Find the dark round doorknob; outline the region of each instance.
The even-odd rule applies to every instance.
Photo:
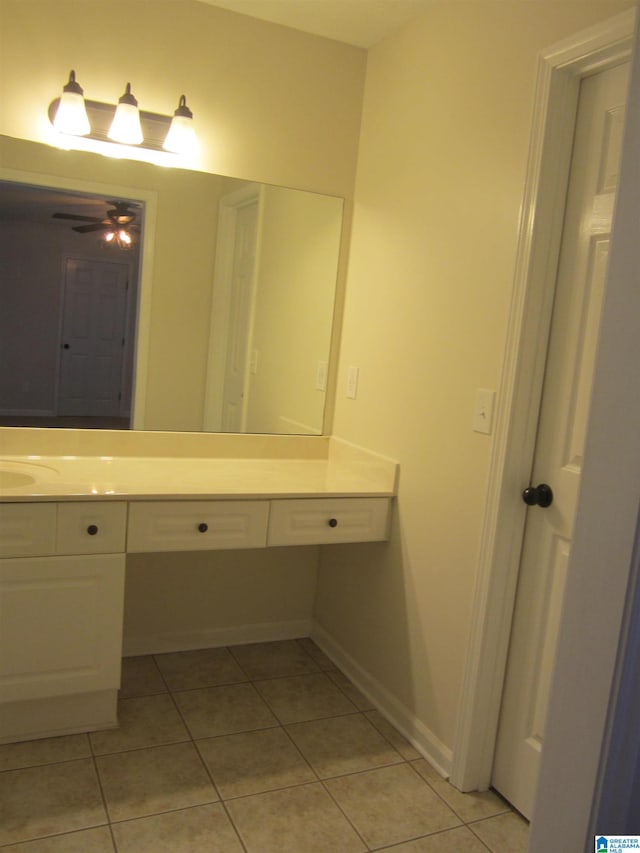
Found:
[[[63,346],[64,349],[69,349],[70,347],[71,346],[67,343],[66,342]]]
[[[98,526],[94,524],[90,524],[87,529],[87,533],[92,536],[96,535],[98,532]]]
[[[198,531],[202,533],[206,533],[208,530],[208,524],[203,522],[199,524],[198,525]]]
[[[328,525],[333,528],[335,528],[338,524],[338,520],[335,518],[330,518],[328,522]]]
[[[553,492],[550,486],[546,483],[542,483],[537,486],[529,486],[523,491],[522,496],[525,503],[529,506],[539,506],[543,508],[550,506],[553,501]]]

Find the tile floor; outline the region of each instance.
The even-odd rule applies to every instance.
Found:
[[[495,792],[462,795],[435,773],[428,763],[380,715],[309,639],[124,659],[120,707],[120,729],[0,746],[0,850],[27,853],[318,853],[352,853],[381,850],[399,853],[521,853],[526,850],[527,825]]]

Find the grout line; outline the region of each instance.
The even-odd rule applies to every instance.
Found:
[[[106,823],[78,829],[52,833],[43,838],[60,836],[108,825],[114,853],[118,851],[112,826],[166,813],[184,811],[208,805],[221,805],[243,851],[249,852],[232,817],[227,804],[237,800],[268,794],[276,791],[289,790],[311,785],[320,785],[368,851],[392,849],[400,843],[410,842],[417,839],[407,839],[383,847],[371,848],[328,788],[331,780],[361,775],[393,766],[408,765],[414,773],[460,821],[461,825],[415,837],[422,838],[441,835],[464,826],[485,850],[493,850],[474,830],[473,826],[515,811],[505,801],[503,811],[466,821],[435,787],[417,769],[416,762],[424,759],[420,756],[412,758],[405,757],[389,735],[379,729],[367,715],[376,708],[359,708],[349,695],[345,687],[333,680],[330,671],[343,675],[338,667],[331,670],[323,669],[299,640],[294,640],[298,648],[317,668],[311,672],[251,677],[233,654],[231,647],[225,647],[247,680],[227,682],[200,687],[173,690],[160,667],[155,654],[139,656],[150,660],[165,689],[137,695],[128,695],[119,701],[149,698],[155,696],[168,695],[186,732],[182,740],[137,746],[127,749],[119,749],[114,752],[96,754],[90,733],[84,733],[90,755],[69,757],[38,764],[32,764],[0,771],[0,775],[6,772],[18,771],[50,766],[90,758],[94,769],[106,818]],[[167,809],[147,815],[139,815],[115,821],[111,819],[97,761],[106,756],[181,744],[191,743],[218,799],[210,802]],[[258,732],[277,728],[282,731],[314,778],[308,781],[285,785],[244,795],[224,798],[199,747],[201,741]],[[398,756],[398,761],[322,778],[294,740],[287,728],[300,724],[308,724],[359,714]],[[227,687],[247,684],[275,717],[273,724],[252,729],[228,732],[200,737],[194,736],[176,699],[178,693]],[[283,722],[256,685],[260,683],[281,679],[294,679],[312,675],[323,675],[353,706],[353,711],[291,722]],[[0,844],[1,848],[38,839],[23,839],[8,845]],[[351,683],[346,675],[344,685]]]

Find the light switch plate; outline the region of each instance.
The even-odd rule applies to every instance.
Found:
[[[473,427],[474,431],[485,434],[491,434],[493,426],[493,420],[496,391],[488,389],[478,389],[476,393],[476,402],[474,416]]]

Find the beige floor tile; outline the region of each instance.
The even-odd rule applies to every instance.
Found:
[[[423,759],[412,763],[417,771],[445,801],[454,812],[466,823],[511,811],[509,805],[496,793],[492,791],[463,793],[457,790]]]
[[[193,737],[202,738],[253,730],[275,726],[278,722],[267,705],[253,686],[247,683],[224,686],[175,693],[174,698]]]
[[[291,723],[347,714],[358,710],[330,679],[324,672],[315,674],[255,682],[256,688],[282,723]]]
[[[454,814],[407,763],[329,780],[324,784],[370,847],[374,848],[406,841],[428,834],[460,825],[461,821]]]
[[[315,775],[282,728],[274,728],[197,741],[197,747],[212,775],[221,797],[225,799],[265,792],[271,790],[316,781]]]
[[[87,734],[79,734],[10,744],[0,745],[0,771],[43,765],[87,757],[91,755]]]
[[[300,647],[304,649],[306,653],[310,655],[322,671],[335,670],[336,666],[333,662],[316,644],[311,638],[307,637],[305,638],[301,638],[296,641]]]
[[[422,838],[386,848],[387,853],[487,853],[487,849],[467,827],[461,827],[436,833]]]
[[[58,835],[18,844],[2,848],[4,853],[114,853],[114,845],[108,825],[92,829],[83,830],[68,834]]]
[[[123,658],[122,662],[121,685],[119,697],[126,698],[167,692],[167,687],[154,660],[153,655]]]
[[[189,740],[189,734],[169,694],[158,695],[121,699],[118,704],[119,728],[110,730],[91,733],[90,738],[94,754],[99,755]]]
[[[399,754],[368,721],[362,714],[350,715],[294,724],[287,727],[287,731],[320,778],[327,778],[402,762],[402,758]]]
[[[73,831],[103,824],[107,821],[92,759],[81,759],[73,761],[0,773],[0,845],[19,842],[53,834]]]
[[[213,804],[141,818],[112,825],[118,853],[242,853],[243,849],[232,825],[221,804]]]
[[[523,853],[527,850],[529,829],[527,821],[513,811],[508,813],[470,824],[469,828],[476,834],[493,853]]]
[[[394,747],[406,760],[410,761],[421,758],[421,755],[403,735],[399,733],[391,723],[377,710],[365,711],[365,716],[375,727]]]
[[[230,651],[242,668],[251,679],[262,678],[269,678],[296,675],[318,671],[319,667],[310,655],[294,640],[265,643],[250,644],[231,647]]]
[[[338,670],[334,670],[327,673],[331,679],[348,697],[357,708],[362,711],[368,710],[372,710],[373,706],[371,702],[343,673]]]
[[[247,677],[230,653],[227,648],[215,648],[164,654],[155,656],[156,662],[170,690],[180,690],[193,689],[247,681]]]
[[[118,821],[214,802],[219,799],[193,744],[189,742],[96,757],[96,761],[110,819]]]
[[[321,785],[317,783],[233,800],[227,803],[227,808],[249,853],[359,853],[367,848]]]

